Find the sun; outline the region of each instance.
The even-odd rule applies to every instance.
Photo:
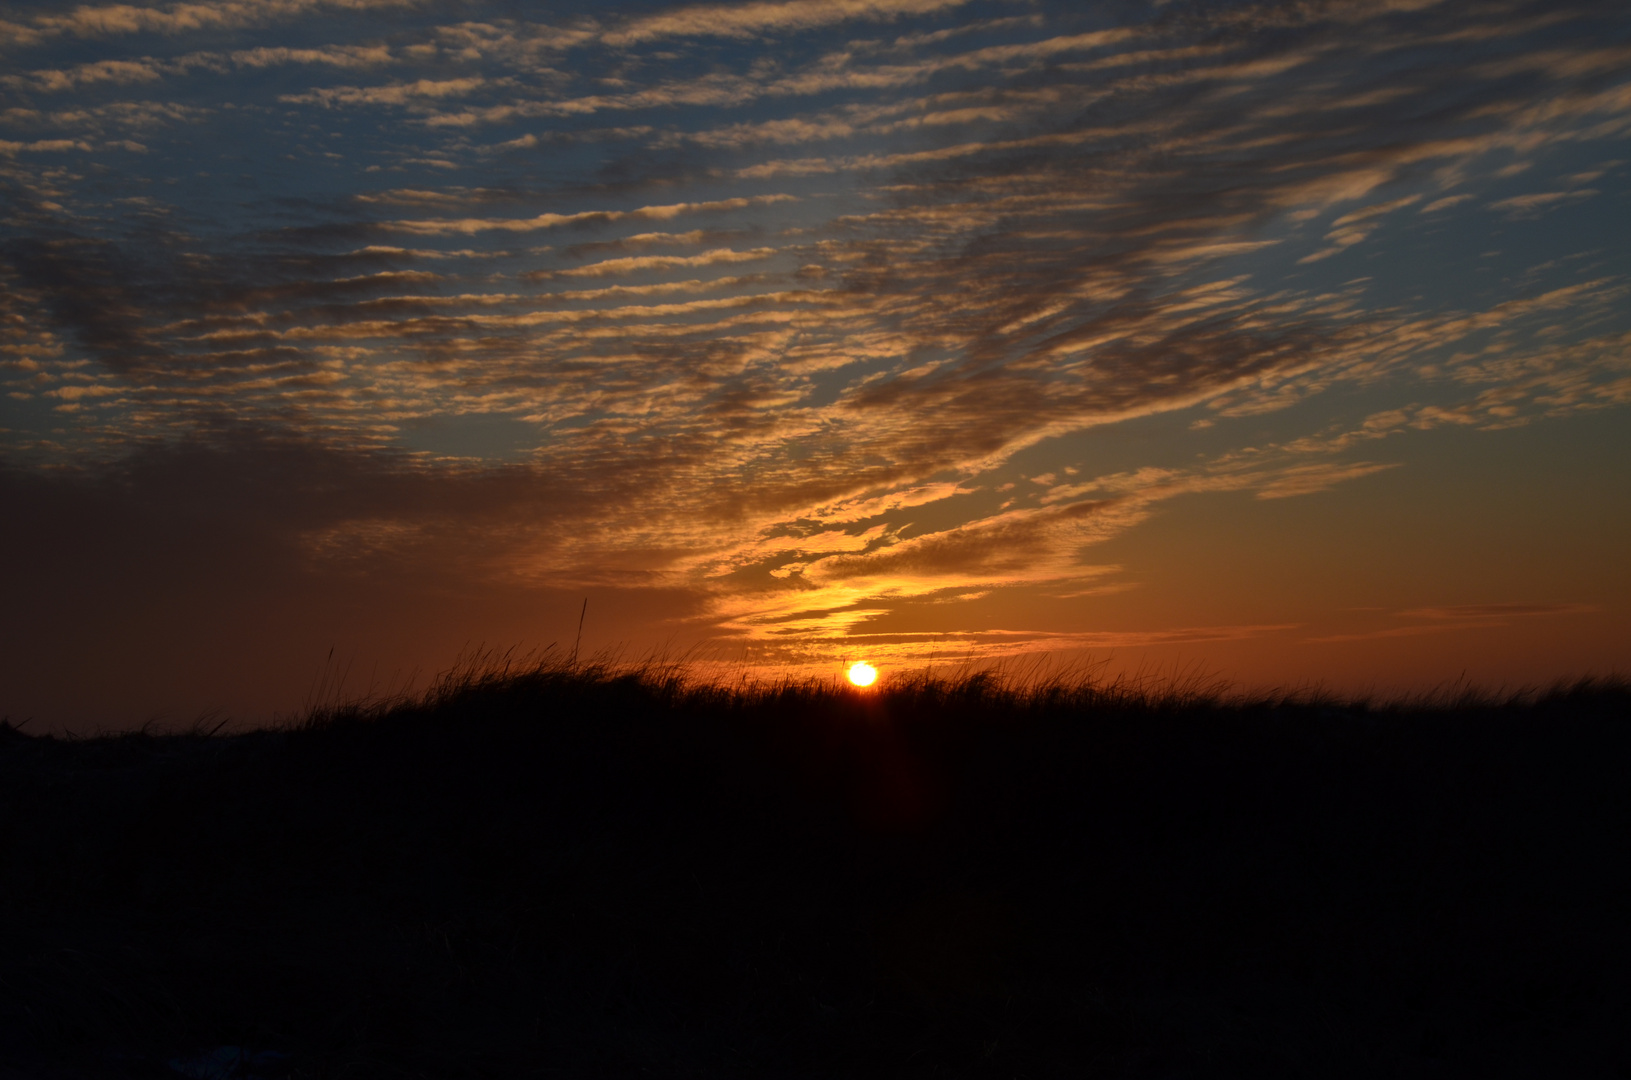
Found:
[[[857,662],[848,669],[848,678],[855,686],[864,687],[873,684],[877,677],[877,669],[866,662]]]

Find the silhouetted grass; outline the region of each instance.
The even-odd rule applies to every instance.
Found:
[[[1157,685],[1069,676],[1006,681],[999,671],[905,679],[864,694],[834,684],[696,683],[683,665],[574,665],[477,659],[416,698],[321,707],[283,731],[56,740],[0,730],[0,1060],[33,1076],[173,1075],[164,1063],[221,1045],[279,1051],[300,1076],[1472,1076],[1631,1077],[1631,687],[1589,681],[1504,699],[1456,690],[1435,699],[1354,704],[1310,694],[1237,700],[1200,678]]]

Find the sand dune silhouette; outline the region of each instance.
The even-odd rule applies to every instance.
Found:
[[[897,679],[868,694],[829,683],[724,687],[687,681],[685,670],[546,663],[504,671],[466,668],[418,699],[321,709],[284,731],[61,740],[0,729],[0,1062],[31,1076],[176,1075],[177,1063],[245,1062],[237,1076],[856,1076],[860,1075],[1399,1076],[1625,1075],[1631,941],[1626,934],[1631,688],[1590,682],[1525,696],[1366,704],[1309,698],[1245,700],[1111,684],[1006,685],[990,673]]]

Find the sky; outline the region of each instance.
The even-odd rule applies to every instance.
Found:
[[[1454,683],[1510,688],[1631,668],[1631,17],[1620,2],[861,0],[551,3],[414,0],[219,0],[160,5],[0,3],[0,713],[45,729],[287,717],[324,695],[396,692],[480,649],[579,647],[584,655],[692,657],[710,671],[822,675],[864,658],[890,674],[966,665],[1228,679],[1234,686],[1395,693]]]

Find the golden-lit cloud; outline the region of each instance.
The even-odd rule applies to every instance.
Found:
[[[670,37],[741,37],[798,32],[848,21],[892,21],[905,16],[929,14],[964,5],[969,0],[784,0],[780,2],[751,2],[743,4],[710,4],[691,6],[634,20],[623,28],[606,33],[602,39],[613,46],[635,45]]]

